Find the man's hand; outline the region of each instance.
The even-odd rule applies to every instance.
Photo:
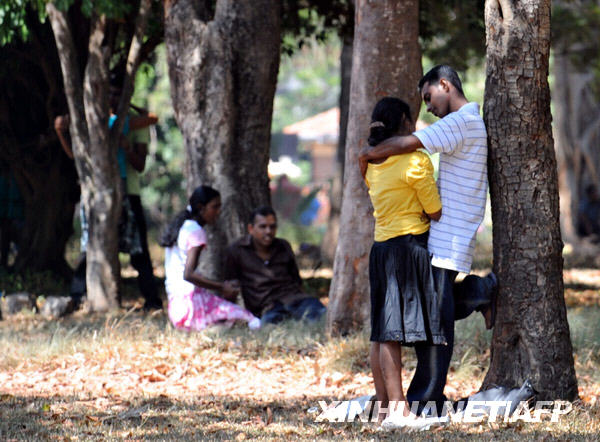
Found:
[[[61,131],[61,132],[68,129],[69,125],[69,118],[68,114],[63,116],[57,116],[54,121],[54,127],[56,131]]]
[[[128,154],[130,154],[132,150],[132,148],[131,144],[127,138],[123,135],[121,133],[120,137],[119,142],[120,147],[122,147],[124,151]]]
[[[375,147],[371,146],[367,145],[360,150],[358,159],[361,175],[363,179],[365,178],[368,166],[368,162],[370,159],[370,154],[374,148]]]
[[[69,129],[69,114],[62,116],[57,116],[54,121],[54,127],[61,145],[65,153],[70,159],[74,159],[73,153],[69,141],[65,137],[65,133],[63,133]]]
[[[367,162],[371,159],[370,155],[374,149],[374,147],[369,145],[367,145],[360,150],[359,155],[359,161],[363,160]]]
[[[239,282],[235,281],[224,281],[222,287],[222,292],[223,298],[229,301],[234,302],[237,298],[238,294],[240,293],[240,289]]]
[[[367,170],[368,168],[368,161],[363,159],[359,157],[359,161],[358,159],[359,164],[360,172],[363,179],[365,179]]]
[[[144,171],[145,167],[146,157],[148,152],[146,143],[135,142],[130,148],[127,152],[127,157],[129,162],[134,169],[140,173]]]
[[[423,146],[420,140],[415,135],[406,135],[404,136],[392,136],[376,146],[367,146],[361,149],[359,156],[359,164],[364,178],[365,175],[368,161],[384,159],[396,155],[410,153],[415,151]]]

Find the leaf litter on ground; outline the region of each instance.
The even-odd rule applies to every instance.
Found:
[[[387,438],[373,425],[315,423],[315,414],[306,412],[320,401],[346,400],[374,393],[368,358],[368,333],[360,333],[343,338],[327,338],[323,323],[311,324],[291,322],[251,332],[241,325],[230,328],[213,328],[200,333],[185,333],[172,329],[165,315],[145,316],[139,312],[129,310],[105,315],[84,315],[79,313],[57,321],[15,316],[0,322],[0,344],[6,351],[0,355],[0,434],[19,439],[28,435],[93,439],[107,434],[116,439],[191,439],[214,438],[222,439],[253,438],[269,439],[292,438],[357,439],[366,437]],[[597,308],[583,312],[573,308],[569,311],[581,400],[576,403],[575,411],[558,427],[543,423],[525,426],[515,425],[450,427],[430,434],[457,441],[466,436],[488,438],[492,434],[506,439],[554,434],[585,437],[600,431],[600,389],[598,348],[600,337],[586,329],[593,317],[599,324],[600,312]],[[452,400],[464,397],[478,390],[488,366],[491,333],[485,330],[482,319],[478,317],[457,323],[455,352],[445,392]],[[403,380],[405,390],[417,365],[413,352],[408,349],[403,354]]]

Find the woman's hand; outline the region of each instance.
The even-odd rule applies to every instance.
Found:
[[[423,213],[429,220],[438,221],[441,219],[442,213],[442,209],[439,210],[439,211],[432,213],[426,213],[424,210]]]

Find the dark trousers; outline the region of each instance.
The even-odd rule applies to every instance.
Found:
[[[286,319],[304,320],[313,321],[317,320],[325,313],[326,308],[317,298],[307,297],[286,305],[278,302],[269,310],[264,313],[261,318],[262,325],[270,323],[274,324],[282,321]]]
[[[0,267],[8,268],[8,260],[11,248],[11,243],[15,243],[18,247],[20,234],[22,229],[23,220],[5,217],[0,219]]]
[[[139,233],[142,252],[130,256],[131,263],[138,273],[137,281],[139,289],[145,299],[145,307],[150,308],[162,308],[162,302],[159,296],[154,278],[152,265],[149,253],[147,239],[147,229],[143,209],[141,202],[140,197],[136,195],[127,195],[133,212]],[[86,256],[83,252],[74,273],[73,279],[71,283],[71,295],[78,300],[82,298],[86,292]]]
[[[130,258],[131,263],[138,273],[138,286],[146,301],[144,307],[157,308],[162,308],[162,302],[158,294],[153,272],[152,264],[149,253],[147,239],[147,228],[143,208],[141,202],[140,196],[136,195],[127,195],[134,215],[138,230],[142,249],[142,253],[131,255]]]
[[[74,271],[73,277],[71,281],[71,286],[70,290],[71,296],[77,301],[75,302],[80,302],[85,295],[87,291],[86,286],[86,253],[82,252],[79,257],[77,265]]]
[[[11,220],[7,218],[0,218],[0,267],[7,267],[8,263],[8,257],[10,250],[10,246],[12,233],[11,224]]]
[[[407,392],[407,398],[408,402],[419,401],[422,407],[426,402],[435,401],[438,407],[438,412],[442,410],[441,406],[446,399],[443,392],[453,351],[454,337],[454,321],[466,318],[474,311],[481,311],[487,307],[491,300],[492,285],[489,279],[479,277],[475,275],[468,275],[461,283],[454,283],[458,272],[432,266],[436,289],[440,295],[441,309],[441,320],[447,342],[447,345],[432,345],[418,344],[414,346],[417,357],[417,365],[415,373]]]

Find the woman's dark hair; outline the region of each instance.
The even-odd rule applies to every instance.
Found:
[[[412,121],[410,114],[410,107],[403,100],[393,97],[384,97],[377,102],[371,116],[371,123],[370,132],[368,140],[369,145],[374,146],[396,134],[405,120]]]
[[[160,246],[165,247],[170,247],[174,245],[177,240],[180,228],[187,219],[193,219],[198,217],[198,210],[200,206],[205,206],[220,195],[218,191],[208,186],[198,186],[193,192],[189,200],[189,205],[191,211],[187,209],[182,211],[166,226],[161,235],[159,241]]]

